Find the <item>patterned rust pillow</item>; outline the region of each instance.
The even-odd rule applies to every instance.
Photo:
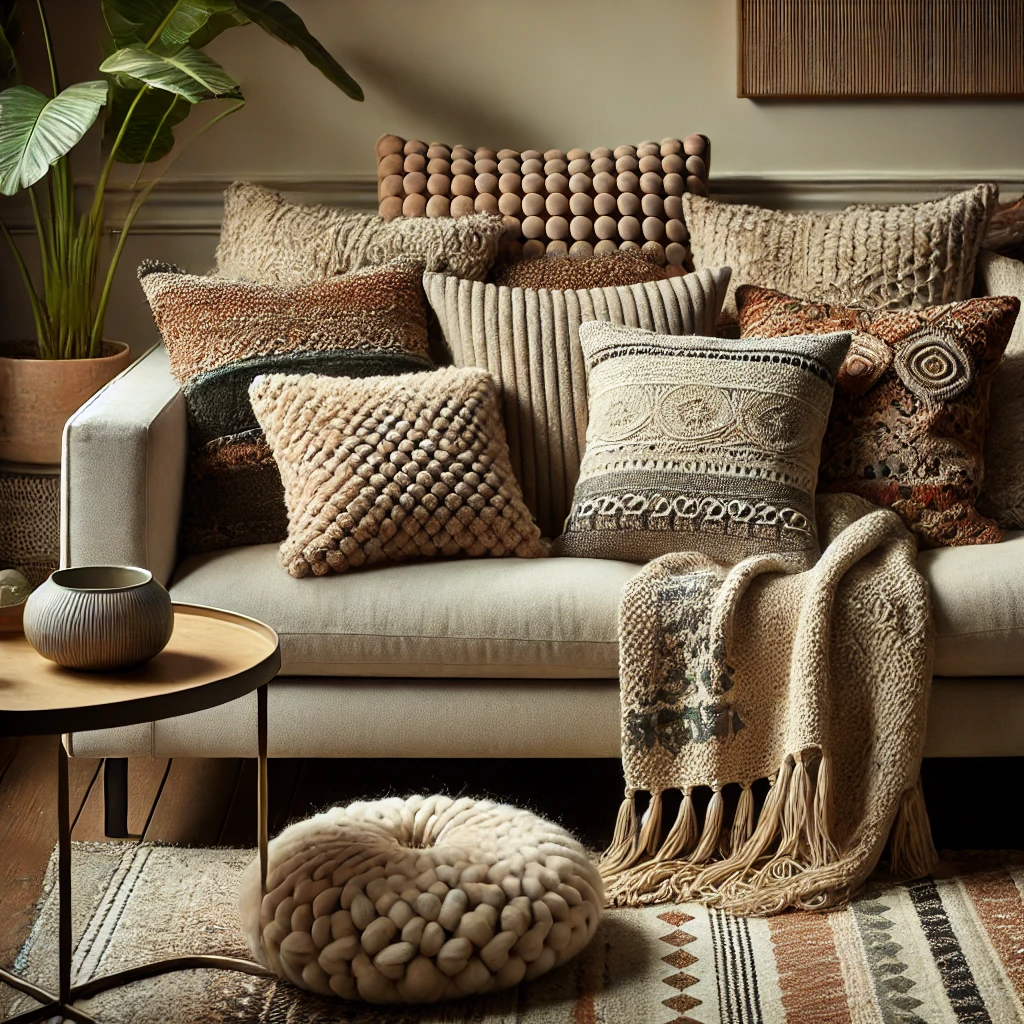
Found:
[[[998,524],[977,512],[976,505],[983,479],[983,448],[988,419],[990,383],[1012,332],[1020,301],[1010,297],[984,297],[946,305],[887,312],[805,301],[749,285],[736,290],[742,337],[750,339],[850,330],[854,339],[837,381],[819,476],[819,489],[832,492],[849,491],[896,510],[927,547],[999,542],[1001,534]]]
[[[188,410],[190,454],[182,512],[180,545],[188,553],[283,540],[287,525],[280,475],[247,398],[249,385],[257,374],[272,372],[307,372],[351,376],[405,372],[432,367],[427,348],[426,311],[419,264],[401,261],[312,284],[288,288],[186,274],[180,268],[150,261],[140,266],[139,277],[167,347],[172,375],[182,386]]]
[[[252,406],[280,468],[288,511],[288,537],[281,549],[281,562],[291,576],[324,575],[374,563],[453,555],[540,557],[547,552],[513,475],[494,381],[482,370],[447,367],[432,372],[360,379],[275,374],[256,378],[250,387]]]
[[[511,287],[556,290],[624,286],[662,280],[685,273],[683,268],[670,265],[661,268],[652,260],[638,253],[624,252],[604,255],[557,257],[544,256],[496,265],[491,276],[491,283]]]

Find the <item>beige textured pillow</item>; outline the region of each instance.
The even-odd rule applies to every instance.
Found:
[[[850,343],[850,333],[765,339],[755,348],[750,342],[706,337],[669,338],[648,331],[602,323],[582,324],[579,334],[587,362],[590,418],[581,470],[565,532],[555,543],[555,554],[644,562],[673,551],[700,551],[727,565],[761,553],[787,553],[805,567],[818,558],[814,497],[822,441],[826,428],[835,380]]]
[[[522,486],[526,504],[534,511],[544,536],[557,537],[568,512],[579,469],[587,424],[586,372],[577,330],[583,321],[600,320],[641,327],[671,335],[712,334],[725,293],[730,271],[727,267],[648,283],[602,288],[557,290],[513,288],[457,279],[451,275],[424,274],[424,287],[456,366],[486,367],[501,387],[513,469]]]
[[[437,371],[388,377],[340,378],[275,374],[256,378],[250,388],[251,403],[281,472],[288,514],[288,537],[281,548],[280,560],[291,576],[322,575],[380,562],[453,555],[538,557],[547,554],[510,467],[495,385],[485,372],[448,367]]]
[[[693,259],[696,269],[726,265],[732,267],[732,280],[723,310],[723,323],[736,323],[735,288],[744,283],[761,286],[804,299],[885,309],[943,304],[971,297],[976,259],[999,194],[996,185],[985,184],[935,201],[891,206],[854,205],[834,213],[772,211],[753,206],[721,204],[701,196],[683,195],[684,216],[690,232]]]
[[[1002,527],[1015,530],[1024,529],[1024,314],[1019,314],[1001,363],[992,378],[989,407],[989,421],[984,449],[985,476],[977,507],[983,514],[991,517]],[[1014,296],[1024,302],[1024,263],[983,250],[978,265],[980,280],[985,294],[995,296]]]
[[[388,224],[375,214],[320,205],[304,205],[288,202],[280,194],[260,186],[237,181],[226,190],[224,215],[217,255],[217,275],[245,279],[265,284],[288,285],[307,283],[406,256],[430,270],[447,271],[472,279],[484,279],[493,263],[504,228],[499,216],[483,213],[457,219],[400,219]]]

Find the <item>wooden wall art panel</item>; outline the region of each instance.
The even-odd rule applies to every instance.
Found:
[[[739,96],[756,99],[953,98],[1024,98],[1024,0],[739,0]]]

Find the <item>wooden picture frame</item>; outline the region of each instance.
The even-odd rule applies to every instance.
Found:
[[[761,100],[896,99],[1024,99],[1024,2],[1020,0],[738,0],[738,96]]]

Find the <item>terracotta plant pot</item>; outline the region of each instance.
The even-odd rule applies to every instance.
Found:
[[[132,359],[129,346],[115,342],[104,342],[104,355],[96,358],[57,360],[45,360],[34,357],[34,344],[25,342],[1,342],[0,347],[0,461],[20,463],[55,464],[60,463],[62,433],[65,422],[92,395],[130,365]]]

